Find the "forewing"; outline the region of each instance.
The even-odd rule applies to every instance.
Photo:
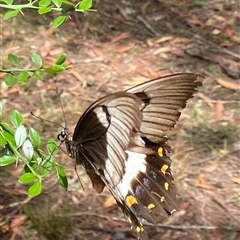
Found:
[[[188,73],[182,74],[177,74],[155,79],[132,88],[128,89],[127,92],[132,93],[139,97],[143,103],[142,111],[143,117],[140,129],[140,135],[147,138],[153,142],[160,143],[158,144],[164,143],[167,139],[166,132],[172,129],[176,123],[180,116],[180,109],[184,108],[188,99],[192,97],[194,92],[196,92],[196,88],[202,85],[202,84],[198,79],[200,76],[196,74]]]
[[[140,125],[142,120],[141,106],[142,102],[139,98],[132,94],[124,92],[120,92],[105,97],[96,102],[91,106],[88,109],[80,119],[74,132],[73,139],[78,153],[76,157],[78,162],[84,165],[84,161],[89,162],[93,169],[98,173],[102,175],[102,179],[110,187],[115,186],[120,180],[124,172],[126,155],[125,151],[129,146],[131,136],[140,129]],[[101,169],[103,172],[99,173]]]

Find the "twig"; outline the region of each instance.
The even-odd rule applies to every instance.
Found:
[[[231,51],[224,48],[220,47],[211,41],[208,40],[197,34],[196,35],[195,33],[194,38],[201,40],[199,41],[202,41],[210,46],[211,46],[222,52],[232,56],[238,59],[240,59],[240,53],[234,53]]]
[[[146,19],[145,19],[139,15],[138,14],[137,19],[142,23],[144,24],[142,25],[146,25],[145,26],[150,32],[155,34],[156,36],[160,36],[160,34],[148,23]]]
[[[143,225],[147,226],[158,227],[159,227],[167,229],[183,230],[196,229],[214,230],[216,229],[223,230],[236,231],[240,231],[240,229],[237,228],[235,229],[231,227],[210,226],[208,225],[190,225],[192,226],[186,225],[188,226],[182,225],[174,225],[156,224],[149,223],[145,221],[144,220]],[[68,215],[71,216],[93,216],[98,217],[104,219],[110,219],[114,221],[126,222],[127,221],[123,218],[114,217],[110,217],[106,215],[96,214],[98,213],[84,212],[77,212],[79,213],[75,213]],[[58,216],[60,216],[59,214]]]
[[[10,208],[25,204],[29,202],[32,198],[29,197],[24,200],[20,202],[11,203],[7,205],[0,205],[0,210],[7,208]]]

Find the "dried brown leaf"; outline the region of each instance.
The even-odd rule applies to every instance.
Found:
[[[159,44],[165,42],[166,42],[173,39],[173,36],[166,36],[162,37],[158,39],[154,42],[154,45]]]
[[[239,184],[240,186],[240,178],[231,178],[231,180],[235,183]]]
[[[103,60],[104,57],[104,55],[101,49],[100,51],[100,48],[98,48],[93,45],[90,46],[90,47],[96,56],[101,57]]]
[[[195,186],[198,187],[205,189],[211,190],[215,189],[215,187],[208,183],[207,182],[207,181],[204,174],[200,174],[198,177],[198,180]]]
[[[150,3],[150,1],[148,1],[142,5],[141,8],[141,13],[144,15],[146,15],[146,10]]]
[[[148,68],[147,70],[151,77],[152,78],[157,78],[158,76],[158,72],[154,71],[152,68]]]
[[[216,121],[221,121],[223,117],[224,106],[222,101],[220,100],[219,99],[216,103],[215,108],[215,117]]]
[[[121,40],[128,38],[132,37],[131,36],[131,34],[127,32],[125,33],[121,33],[120,35],[116,36],[111,39],[111,43],[115,43],[120,41]]]
[[[214,163],[210,165],[207,165],[204,169],[205,172],[212,172],[216,170],[218,167],[219,169],[219,164],[218,163]]]
[[[218,78],[218,79],[215,80],[222,86],[229,89],[236,90],[240,90],[240,84],[235,81],[231,80],[226,80]]]
[[[155,55],[157,55],[161,53],[171,52],[171,49],[168,45],[167,47],[163,47],[159,48],[152,53]]]
[[[214,108],[214,104],[210,101],[212,100],[204,94],[202,93],[197,93],[197,96],[203,100],[209,107]]]
[[[190,202],[189,201],[185,201],[187,202],[182,202],[184,203],[180,204],[179,208],[182,210],[187,210],[189,208]]]
[[[51,50],[51,43],[48,41],[46,41],[44,45],[41,47],[40,52],[41,56],[44,57],[48,55]]]
[[[10,225],[10,227],[12,231],[13,232],[17,235],[21,235],[21,230],[20,232],[19,226],[23,224],[27,218],[27,215],[20,215],[18,216],[14,219],[12,221]]]
[[[120,53],[122,53],[130,51],[132,48],[132,46],[124,46],[120,48],[115,50],[115,52]]]
[[[106,208],[113,206],[116,204],[116,201],[113,196],[111,196],[107,198],[103,204],[103,207]]]

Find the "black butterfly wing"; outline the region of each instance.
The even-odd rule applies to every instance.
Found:
[[[99,179],[96,175],[100,176],[102,181],[110,188],[114,187],[121,180],[125,170],[125,164],[126,154],[125,150],[129,147],[131,137],[133,133],[139,131],[142,118],[141,107],[142,102],[139,98],[132,94],[124,92],[118,92],[120,93],[108,95],[91,105],[79,120],[73,135],[73,140],[75,147],[77,162],[84,166],[94,184],[98,184]],[[102,189],[96,189],[98,193]]]
[[[171,172],[171,160],[167,154],[170,148],[166,143],[167,138],[165,132],[173,128],[180,115],[179,109],[184,108],[188,99],[191,98],[197,87],[201,85],[201,82],[197,80],[198,75],[194,74],[177,74],[153,80],[134,87],[125,92],[121,92],[109,95],[101,99],[90,106],[80,119],[75,129],[73,137],[75,156],[78,162],[84,166],[94,186],[97,192],[101,192],[104,186],[107,185],[117,202],[136,230],[143,236],[144,230],[138,218],[143,218],[154,223],[161,221],[177,209],[175,201],[176,197],[176,190]],[[95,187],[94,185],[100,185],[100,187]]]

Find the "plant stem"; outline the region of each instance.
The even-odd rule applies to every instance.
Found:
[[[36,6],[35,6],[31,3],[28,4],[16,5],[14,5],[0,4],[0,8],[3,7],[1,8],[14,9],[28,9],[26,8],[33,9],[40,9],[40,7]],[[51,10],[56,11],[62,12],[63,9],[61,8],[51,8]]]
[[[43,68],[39,68],[25,69],[15,68],[11,68],[13,69],[0,69],[0,72],[10,73],[13,72],[19,72],[26,71],[31,72],[44,71],[44,69]]]

